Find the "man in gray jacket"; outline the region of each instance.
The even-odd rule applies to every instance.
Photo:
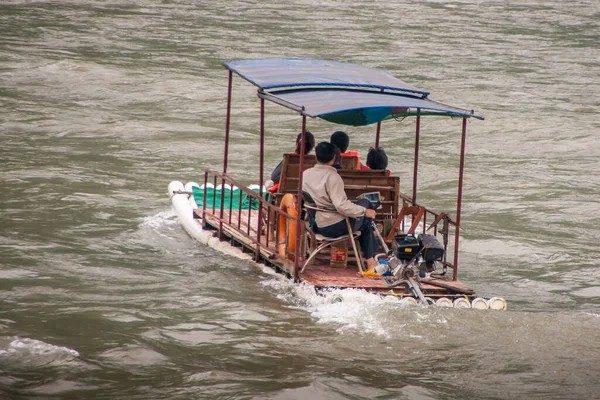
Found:
[[[353,231],[362,231],[358,239],[368,268],[367,275],[372,275],[376,264],[374,256],[378,246],[373,230],[371,219],[375,218],[376,210],[369,208],[372,204],[365,198],[354,203],[348,199],[344,189],[344,182],[333,166],[335,158],[335,146],[328,142],[320,142],[315,149],[317,164],[303,172],[303,190],[309,193],[317,206],[324,208],[335,209],[337,213],[316,212],[316,223],[319,233],[328,237],[338,237],[349,233],[344,217],[349,216]]]

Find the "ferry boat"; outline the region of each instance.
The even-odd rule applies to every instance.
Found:
[[[460,307],[506,309],[506,300],[497,297],[486,300],[477,296],[474,289],[459,281],[459,246],[467,121],[484,119],[472,111],[440,103],[429,98],[430,92],[412,86],[382,70],[351,64],[325,60],[298,58],[267,58],[224,62],[228,74],[227,108],[224,137],[224,155],[221,169],[206,169],[202,183],[174,181],[169,184],[169,195],[182,225],[192,237],[225,251],[234,251],[267,266],[297,282],[312,285],[317,291],[332,288],[360,289],[381,295],[393,296],[405,302]],[[383,232],[379,235],[381,246],[377,259],[387,267],[378,269],[383,275],[365,276],[363,260],[352,235],[337,241],[315,235],[306,219],[310,214],[302,188],[302,172],[316,163],[315,155],[285,154],[279,186],[276,192],[270,193],[265,190],[265,100],[299,114],[302,143],[310,119],[320,118],[334,125],[358,126],[373,125],[375,132],[374,146],[378,148],[384,121],[402,118],[416,118],[412,193],[401,193],[399,176],[390,176],[386,170],[361,170],[353,158],[346,159],[338,172],[343,179],[347,196],[352,200],[368,194],[377,194],[379,208],[375,222]],[[421,118],[444,118],[462,121],[456,205],[455,210],[435,211],[417,201]],[[257,184],[246,186],[228,173],[231,119],[236,115],[232,111],[232,84],[234,77],[240,77],[256,87],[260,105],[258,176]],[[341,243],[350,244],[343,268],[332,268],[332,247],[338,248]]]

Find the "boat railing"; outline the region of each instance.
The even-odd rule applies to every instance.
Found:
[[[288,242],[288,238],[295,238],[294,227],[290,225],[297,222],[296,216],[287,212],[276,204],[271,203],[267,193],[253,190],[242,184],[230,175],[216,170],[209,169],[205,170],[202,212],[203,224],[210,220],[222,241],[225,233],[236,238],[254,251],[256,260],[263,259],[279,259],[280,263],[285,264],[285,270],[293,276],[295,272],[292,266],[296,252]],[[411,197],[400,193],[401,207],[405,205],[418,206],[424,209],[422,220],[414,234],[426,233],[441,237],[444,250],[443,266],[452,269],[453,274],[452,279],[457,280],[457,264],[448,260],[457,260],[455,247],[451,258],[448,251],[451,236],[456,234],[457,225],[450,215],[433,211],[423,206],[413,202]],[[211,183],[214,188],[221,188],[221,196],[214,196],[212,203],[207,201],[207,189]],[[408,228],[404,219],[399,228],[405,232]],[[301,231],[303,236],[306,228],[301,223]],[[223,191],[226,186],[237,190]],[[279,224],[280,218],[286,224]],[[293,261],[288,264],[287,260]]]
[[[269,201],[269,194],[259,189],[258,192],[242,184],[230,175],[216,170],[206,169],[204,179],[202,213],[202,219],[205,226],[209,220],[216,229],[220,240],[224,239],[224,233],[235,238],[240,242],[255,251],[255,260],[279,258],[293,260],[296,252],[290,249],[288,238],[295,237],[295,232],[290,234],[291,223],[296,221],[297,218]],[[221,195],[213,197],[212,203],[207,201],[207,189],[211,183],[215,189],[221,188]],[[224,191],[226,185],[237,190]],[[281,218],[285,223],[284,227],[279,222]],[[292,275],[294,270],[289,270],[289,271]]]
[[[457,224],[449,214],[434,212],[426,207],[414,202],[411,197],[401,193],[400,196],[401,204],[400,208],[406,205],[422,207],[424,212],[415,234],[425,233],[437,236],[441,234],[444,251],[444,259],[442,260],[444,267],[452,268],[453,274],[452,280],[457,280],[457,275],[458,263],[448,262],[448,245],[450,241],[450,236],[456,235]],[[402,220],[400,227],[404,233],[409,228],[405,226],[406,221]],[[457,251],[454,247],[451,260],[456,260]]]

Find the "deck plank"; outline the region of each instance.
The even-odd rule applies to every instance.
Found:
[[[300,280],[318,287],[342,287],[368,289],[390,289],[385,283],[381,277],[361,277],[358,273],[357,268],[352,266],[343,269],[339,268],[332,268],[327,265],[309,265],[300,276]],[[421,281],[424,292],[431,293],[440,293],[450,291],[470,294],[474,291],[458,281],[449,281],[445,280],[428,278]],[[400,286],[394,289],[401,289]]]

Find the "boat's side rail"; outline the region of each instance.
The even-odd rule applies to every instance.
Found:
[[[266,197],[267,192],[256,191],[242,184],[230,175],[211,169],[206,169],[204,180],[204,198],[206,203],[206,189],[212,184],[214,188],[230,186],[239,190],[221,191],[222,195],[217,200],[207,204],[199,204],[202,209],[203,224],[207,224],[207,218],[217,230],[220,239],[223,239],[225,233],[231,234],[255,250],[255,256],[257,260],[267,254],[267,258],[286,258],[282,253],[291,258],[295,257],[295,252],[287,239],[295,237],[296,210],[285,209],[270,203]],[[233,196],[240,196],[235,202]]]
[[[211,225],[217,229],[220,239],[224,239],[224,232],[230,236],[234,235],[254,250],[257,260],[266,254],[266,258],[279,258],[281,262],[288,258],[293,260],[296,255],[295,244],[297,215],[298,209],[290,210],[270,202],[265,192],[261,193],[246,187],[231,176],[215,170],[206,169],[204,180],[204,198],[206,203],[206,189],[212,184],[213,188],[222,187],[235,187],[240,190],[222,191],[222,196],[206,204],[201,204],[203,224],[207,223],[206,213],[210,214]],[[441,236],[444,248],[444,265],[452,269],[453,273],[453,280],[457,280],[457,265],[448,261],[456,258],[448,255],[448,245],[450,241],[450,236],[456,235],[457,225],[450,215],[443,213],[438,213],[412,202],[412,198],[399,192],[401,206],[415,206],[423,209],[420,222],[414,234],[425,233]],[[399,228],[406,233],[405,222],[402,218]],[[301,235],[305,232],[304,224],[301,224]],[[236,202],[231,196],[239,196]],[[452,255],[456,254],[455,248]]]
[[[448,261],[448,244],[450,241],[450,237],[456,235],[457,224],[449,214],[445,213],[437,213],[417,203],[413,202],[411,197],[404,194],[400,193],[400,199],[402,203],[401,208],[415,206],[423,210],[422,216],[415,234],[424,233],[435,235],[441,235],[444,248],[444,258],[443,262],[445,266],[450,267],[453,271],[453,280],[457,280],[457,266]],[[400,229],[405,232],[408,230],[403,219],[400,224]],[[454,247],[452,260],[454,260],[458,250]],[[413,219],[416,217],[413,214]]]

